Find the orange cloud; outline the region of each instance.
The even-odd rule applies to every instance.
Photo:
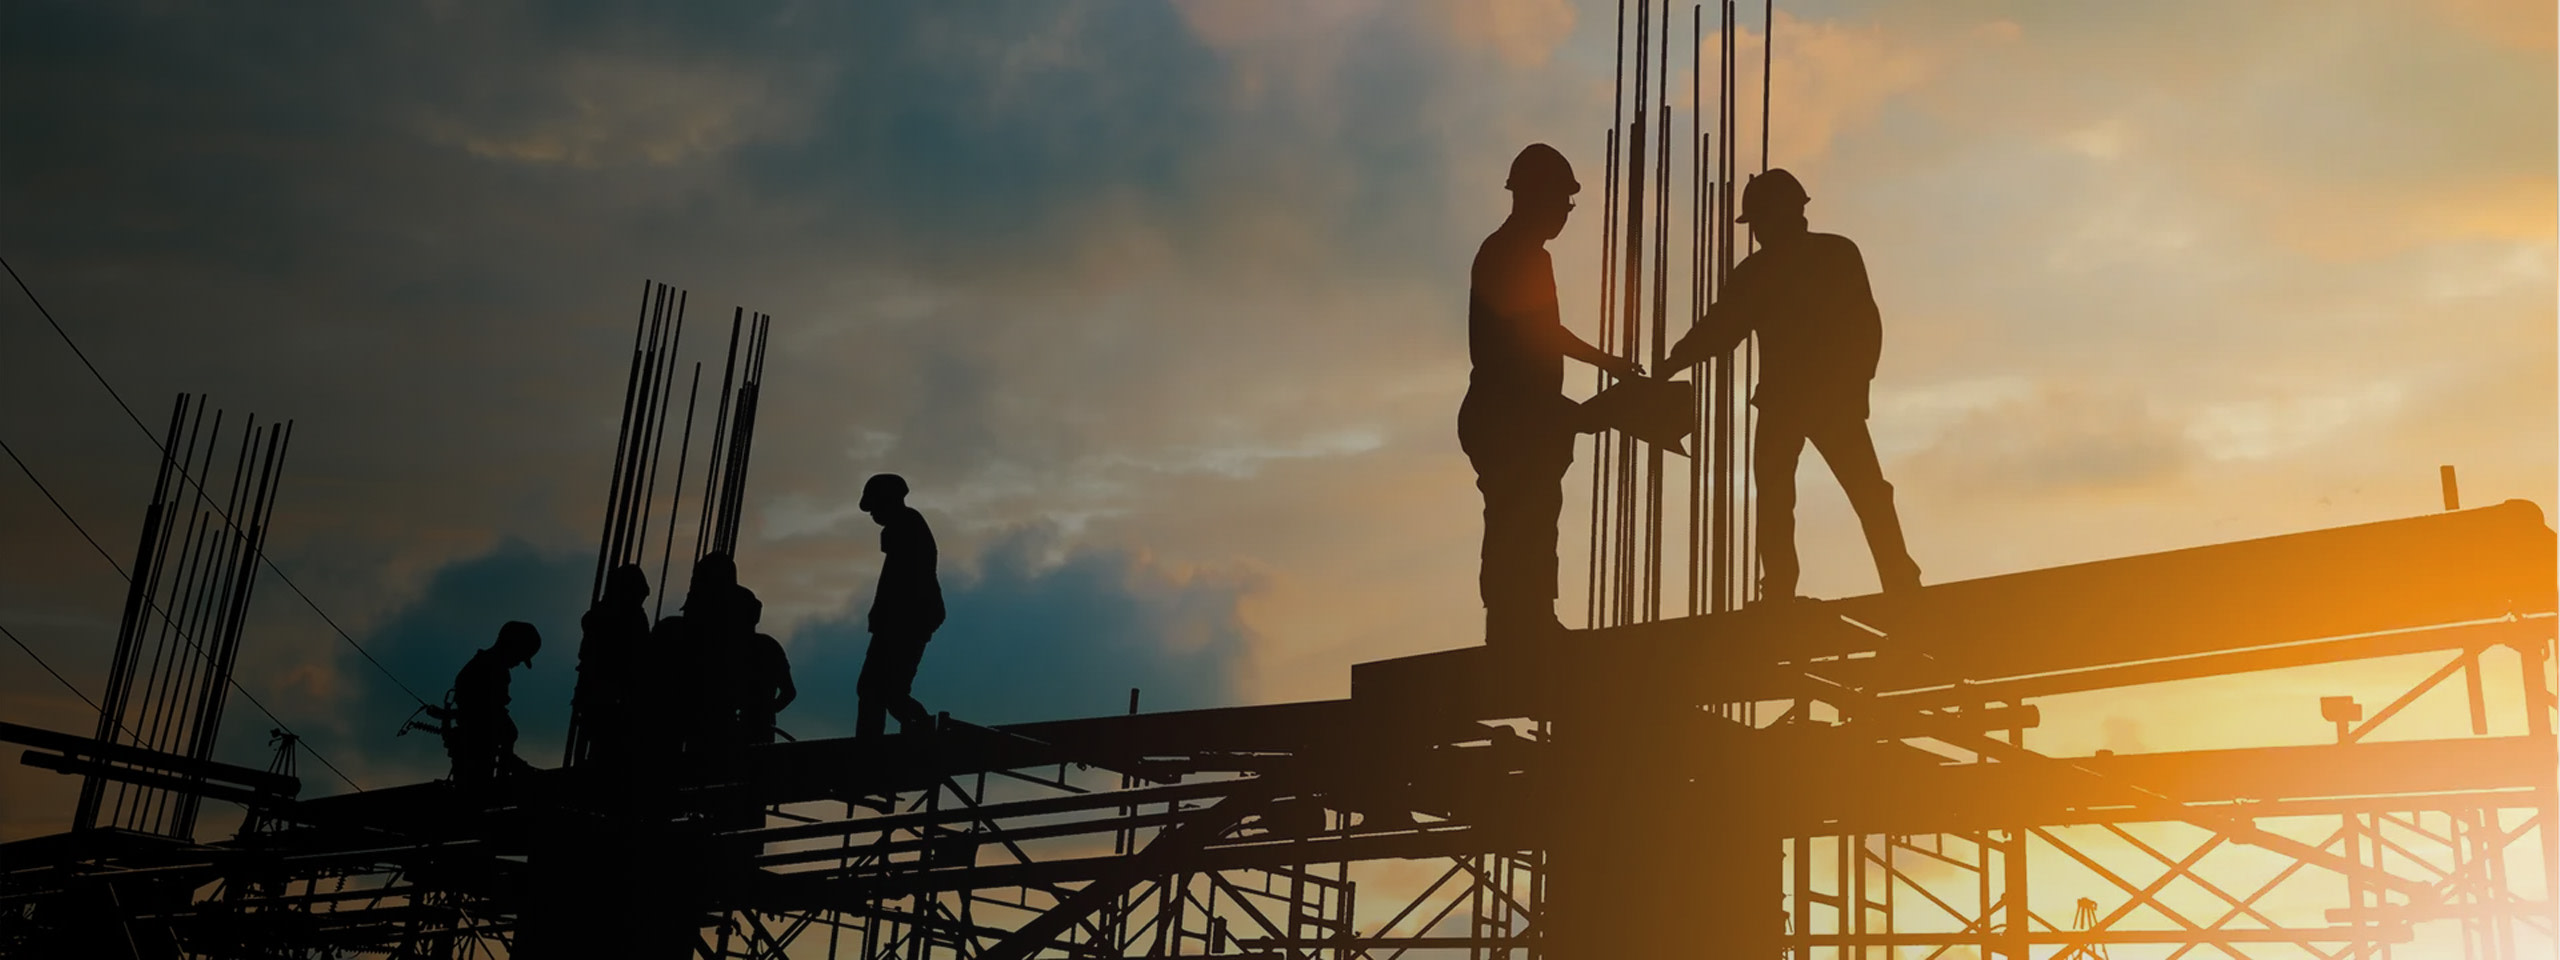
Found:
[[[2557,7],[2548,0],[2443,0],[2442,7],[2455,23],[2498,45],[2515,49],[2549,51],[2555,50],[2555,34],[2560,32],[2560,22],[2555,21]]]
[[[1759,30],[1746,17],[1736,36],[1737,98],[1743,109],[1734,135],[1746,148],[1741,155],[1755,158],[1760,141],[1761,61],[1769,59],[1770,164],[1799,170],[1818,168],[1839,136],[1874,123],[1889,103],[1927,87],[1951,63],[1986,48],[2015,43],[2024,32],[2018,24],[2000,19],[1953,31],[1888,30],[1884,23],[1802,19],[1780,10],[1771,26]],[[1698,63],[1712,72],[1721,55],[1722,33],[1709,33],[1698,52]],[[1686,75],[1673,83],[1674,108],[1687,107],[1694,85]]]
[[[1506,0],[1502,2],[1481,2],[1477,0],[1439,0],[1428,7],[1431,17],[1464,47],[1492,49],[1506,63],[1515,67],[1536,67],[1545,65],[1556,48],[1572,33],[1576,18],[1574,8],[1568,0]]]

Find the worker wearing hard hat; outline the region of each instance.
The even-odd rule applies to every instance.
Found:
[[[1563,395],[1563,359],[1572,358],[1629,379],[1643,376],[1640,366],[1590,345],[1563,327],[1547,243],[1561,232],[1580,188],[1565,157],[1543,142],[1526,147],[1512,163],[1506,187],[1512,194],[1512,213],[1482,244],[1471,268],[1468,325],[1472,373],[1457,425],[1461,444],[1476,472],[1485,503],[1480,591],[1487,613],[1487,643],[1498,644],[1553,635],[1563,629],[1553,613],[1558,581],[1557,525],[1562,505],[1562,479],[1572,462],[1574,434],[1592,428],[1577,404]]]
[[[901,732],[923,732],[931,727],[931,714],[912,696],[911,687],[927,643],[944,621],[946,613],[937,573],[938,548],[923,515],[905,503],[910,488],[897,474],[877,474],[867,480],[857,505],[882,527],[881,544],[884,559],[868,621],[871,637],[857,682],[857,737],[874,737],[885,732],[887,717],[897,718]]]
[[[457,674],[445,707],[426,707],[427,713],[444,723],[443,740],[451,762],[451,779],[458,785],[482,784],[498,775],[529,769],[513,750],[520,734],[510,715],[509,670],[518,664],[529,666],[542,641],[532,624],[512,620],[503,625],[494,644],[475,653]]]
[[[1881,344],[1880,317],[1858,247],[1843,236],[1809,232],[1804,210],[1809,198],[1800,182],[1784,169],[1771,169],[1746,183],[1739,222],[1748,224],[1760,247],[1735,267],[1719,299],[1663,360],[1662,377],[1732,351],[1746,335],[1760,336],[1759,380],[1751,401],[1760,413],[1753,448],[1763,600],[1792,600],[1800,571],[1794,544],[1795,473],[1804,444],[1810,440],[1838,478],[1864,530],[1884,591],[1917,589],[1921,573],[1907,551],[1894,503],[1867,427],[1870,383],[1877,369]]]

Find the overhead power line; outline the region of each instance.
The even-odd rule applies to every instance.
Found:
[[[46,322],[127,415],[129,419],[152,445],[167,455],[159,440],[103,374],[79,347],[33,292],[26,282],[4,258],[0,256],[0,270],[5,270]],[[362,646],[260,549],[256,558],[294,593],[345,642],[415,702],[425,706],[429,702],[406,684],[382,662]],[[203,489],[200,482],[183,469],[180,476],[195,489],[200,502],[210,507],[235,533],[239,532],[237,523]],[[57,510],[63,509],[57,500]],[[21,460],[21,471],[26,469]],[[110,555],[109,562],[116,563]],[[94,548],[97,541],[91,539]]]

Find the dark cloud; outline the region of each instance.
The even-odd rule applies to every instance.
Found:
[[[747,513],[746,569],[782,622],[840,612],[792,638],[812,677],[849,688],[875,552],[849,501],[874,469],[907,472],[986,624],[955,623],[925,662],[926,700],[972,719],[1117,711],[1128,686],[1220,697],[1337,694],[1344,661],[1471,640],[1474,508],[1448,422],[1463,386],[1463,260],[1501,214],[1500,167],[1521,141],[1554,141],[1597,183],[1611,14],[1587,3],[1547,70],[1517,71],[1448,44],[1421,4],[1295,6],[1203,30],[1198,9],[1115,2],[727,6],[522,3],[224,9],[34,1],[0,7],[0,247],[148,419],[180,388],[301,423],[271,549],[296,580],[429,696],[511,615],[570,645],[618,409],[635,280],[648,275],[693,289],[689,359],[717,359],[718,319],[739,302],[780,317]],[[2315,262],[2268,241],[2271,231],[2370,238],[2359,257],[2417,242],[2399,208],[2436,208],[2442,179],[2515,176],[2548,185],[2549,54],[2502,58],[2405,25],[2425,10],[2012,5],[1964,8],[1821,0],[1791,9],[1798,39],[1835,41],[1803,87],[1828,107],[1777,132],[1829,125],[1830,156],[1776,159],[1817,175],[1818,223],[1865,246],[1891,329],[1878,403],[1996,375],[2109,386],[2097,396],[1976,408],[1924,431],[1879,430],[1894,477],[1931,573],[1987,572],[2197,539],[2193,515],[2253,510],[2268,490],[2349,488],[2419,463],[2460,462],[2483,490],[2551,487],[2549,405],[2548,219],[2529,222],[2532,262],[2488,330],[2482,301],[2410,303],[2406,262]],[[14,290],[0,298],[0,430],[112,550],[127,550],[149,480],[149,450]],[[440,770],[434,744],[386,738],[406,705],[287,591],[263,584],[242,680],[368,782]],[[94,690],[122,587],[26,485],[0,477],[0,617]],[[2213,409],[2269,410],[2423,368],[2385,442],[2341,462],[2341,440],[2257,462],[2249,485],[2188,451],[2187,426]],[[529,735],[556,738],[567,661],[549,654],[525,676]],[[1588,304],[1596,215],[1557,242],[1568,303]],[[1862,565],[1853,524],[1825,526],[1809,499],[1806,554]],[[0,675],[11,709],[63,711],[38,673]],[[2148,503],[2060,539],[2058,512]],[[263,722],[237,721],[225,758],[258,762]],[[1255,590],[1263,647],[1244,656],[1236,602]],[[1986,17],[2023,24],[2004,45],[1966,40]],[[1048,522],[1063,532],[1035,550],[1007,532]],[[1267,570],[1268,585],[1178,570]],[[2407,313],[2472,324],[2407,331]],[[2449,265],[2508,254],[2445,249]]]
[[[1153,712],[1233,704],[1251,631],[1242,621],[1237,605],[1257,588],[1249,577],[1169,570],[1132,551],[1066,549],[1052,534],[1019,530],[991,546],[972,575],[955,575],[946,559],[944,577],[949,619],[928,647],[914,690],[926,707],[972,722],[991,723],[1123,713],[1129,688],[1142,689],[1142,707]],[[852,695],[868,640],[866,599],[847,615],[803,624],[787,640],[802,698],[782,720],[799,736],[849,734],[857,702]]]
[[[521,541],[507,540],[488,553],[436,570],[416,598],[359,639],[391,672],[428,700],[440,702],[453,676],[475,651],[492,644],[502,623],[516,619],[535,625],[543,644],[531,667],[515,669],[511,676],[511,712],[522,734],[518,752],[540,766],[558,764],[567,725],[569,696],[575,685],[580,626],[594,575],[594,557],[547,553]],[[338,668],[352,680],[353,700],[329,711],[344,721],[343,742],[327,744],[338,754],[371,756],[394,777],[442,776],[445,760],[436,737],[412,733],[394,742],[392,735],[417,705],[380,672],[343,650]]]
[[[1142,687],[1150,710],[1197,708],[1234,702],[1240,661],[1251,636],[1236,607],[1256,587],[1249,578],[1170,571],[1133,552],[1068,549],[1053,536],[1025,531],[1004,539],[974,564],[947,557],[944,572],[950,618],[929,649],[915,691],[930,708],[985,723],[1120,712],[1130,687]],[[511,539],[490,552],[436,570],[417,598],[358,639],[393,673],[430,700],[440,700],[453,674],[509,620],[530,621],[544,637],[533,666],[512,673],[512,713],[523,735],[518,751],[543,767],[558,764],[576,672],[580,615],[593,578],[593,557],[548,553]],[[350,683],[339,697],[268,699],[324,752],[370,785],[442,775],[444,756],[431,735],[391,736],[416,705],[380,672],[343,650],[337,668]],[[803,624],[786,637],[802,699],[783,717],[785,727],[802,737],[848,735],[853,728],[855,683],[867,641],[867,599],[846,615]],[[339,790],[333,781],[309,778],[316,789]]]

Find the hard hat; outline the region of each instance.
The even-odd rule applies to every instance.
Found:
[[[903,499],[910,492],[907,484],[899,474],[875,474],[867,480],[858,503],[858,509],[867,512],[885,509]]]
[[[1787,170],[1774,168],[1750,179],[1744,188],[1742,206],[1744,212],[1736,217],[1736,223],[1749,223],[1754,214],[1776,214],[1800,211],[1810,199],[1800,182]]]
[[[728,593],[737,586],[737,573],[733,559],[726,552],[714,551],[705,554],[696,561],[690,576],[687,594],[683,609],[690,613],[706,613],[710,611],[695,607],[716,607],[726,602]]]
[[[541,642],[538,630],[529,623],[521,621],[509,621],[503,625],[498,635],[496,646],[501,650],[510,653],[510,662],[521,662],[529,666],[533,656],[539,649]]]
[[[1544,143],[1534,143],[1523,149],[1512,162],[1505,186],[1510,191],[1568,195],[1578,193],[1580,187],[1566,158],[1554,148]]]
[[[647,597],[650,592],[644,570],[638,564],[624,564],[613,568],[608,575],[605,593],[607,597],[626,599],[635,601]]]

